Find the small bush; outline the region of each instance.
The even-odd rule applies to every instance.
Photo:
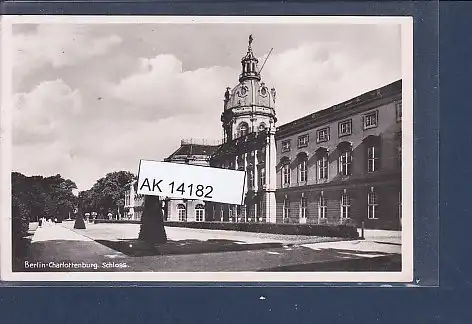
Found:
[[[80,214],[78,214],[75,221],[74,225],[74,229],[86,229],[85,222],[82,215]]]

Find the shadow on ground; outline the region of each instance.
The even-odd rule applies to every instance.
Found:
[[[402,262],[400,254],[388,254],[376,252],[357,251],[337,249],[324,249],[322,253],[330,253],[330,261],[322,261],[291,265],[273,267],[261,270],[260,271],[272,272],[293,271],[304,271],[309,272],[316,271],[331,272],[335,271],[352,272],[376,271],[387,272],[398,272],[402,270]],[[360,257],[355,255],[360,254],[368,257]]]
[[[137,257],[146,256],[169,255],[199,254],[202,253],[226,252],[258,250],[273,248],[283,248],[283,243],[268,243],[246,244],[241,244],[241,241],[221,239],[211,239],[204,241],[192,239],[175,241],[169,240],[167,243],[159,245],[149,245],[137,239],[129,239],[125,240],[114,241],[104,240],[95,240],[97,242],[122,253],[128,256]]]

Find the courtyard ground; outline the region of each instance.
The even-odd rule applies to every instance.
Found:
[[[176,271],[180,272],[195,271],[378,271],[401,271],[401,238],[398,232],[376,231],[365,231],[365,240],[343,241],[337,238],[285,235],[216,230],[206,230],[175,227],[165,227],[169,243],[151,248],[138,241],[139,224],[86,224],[87,228],[83,230],[73,229],[74,221],[66,221],[60,224],[49,224],[36,228],[32,240],[27,260],[30,264],[54,262],[73,262],[99,265],[95,271]],[[84,269],[53,269],[45,267],[23,269],[27,271],[84,271]],[[124,266],[116,267],[108,267],[109,264],[119,264]]]

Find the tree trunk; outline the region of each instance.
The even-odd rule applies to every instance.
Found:
[[[145,196],[144,201],[144,209],[141,218],[141,224],[140,228],[139,239],[149,244],[162,244],[167,242],[167,238],[164,226],[163,215],[161,204],[159,197],[155,196]]]

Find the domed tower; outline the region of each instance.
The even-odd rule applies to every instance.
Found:
[[[251,133],[265,132],[268,129],[274,127],[276,121],[275,106],[275,88],[269,89],[261,79],[260,71],[258,65],[258,59],[254,56],[252,48],[253,35],[250,35],[248,49],[246,54],[241,60],[242,72],[239,77],[239,83],[232,90],[228,87],[226,90],[224,102],[224,111],[221,116],[225,137],[225,141],[229,141]]]
[[[258,59],[254,55],[251,47],[253,39],[251,34],[247,52],[241,60],[242,71],[239,77],[239,83],[232,89],[228,87],[225,92],[224,105],[224,110],[221,116],[222,125],[224,132],[224,142],[212,157],[211,166],[219,167],[246,171],[246,177],[244,201],[245,206],[232,206],[215,204],[213,209],[214,219],[222,221],[251,222],[275,222],[276,204],[275,196],[276,182],[276,163],[275,128],[276,119],[275,108],[275,88],[269,89],[261,79]]]

